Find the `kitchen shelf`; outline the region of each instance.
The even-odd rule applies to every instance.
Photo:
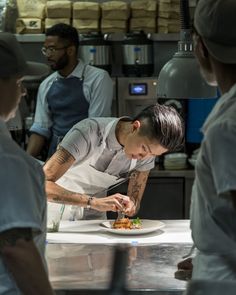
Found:
[[[149,39],[155,42],[156,41],[176,41],[176,42],[180,40],[180,34],[178,33],[172,33],[168,34],[160,33],[153,33],[155,34],[151,34],[149,38],[151,38]]]
[[[24,43],[29,43],[36,42],[34,43],[40,42],[44,42],[45,38],[45,34],[15,34],[16,37],[19,42]]]
[[[149,39],[155,42],[170,42],[176,42],[180,39],[179,34],[165,34],[153,33],[151,34],[147,34]],[[34,43],[40,42],[44,42],[45,38],[45,34],[15,34],[16,37],[19,42],[24,43],[29,43],[36,42]],[[125,34],[123,33],[112,33],[110,34],[103,34],[105,35],[107,40],[116,42],[120,42],[125,40]],[[81,33],[80,38],[82,40],[84,35],[82,34]]]
[[[162,170],[157,167],[154,167],[150,172],[150,176],[155,177],[181,177],[190,178],[194,179],[195,175],[195,171],[194,169],[176,170]]]

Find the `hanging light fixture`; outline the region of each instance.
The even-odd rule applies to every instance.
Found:
[[[157,94],[158,98],[174,98],[178,99],[185,98],[211,98],[217,96],[217,88],[210,86],[205,82],[200,73],[199,66],[193,52],[193,47],[191,27],[190,25],[189,8],[188,0],[180,0],[180,18],[181,22],[180,39],[178,43],[178,51],[174,54],[173,58],[164,65],[159,74],[158,81]]]

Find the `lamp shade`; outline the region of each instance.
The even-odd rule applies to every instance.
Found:
[[[161,70],[158,78],[158,82],[157,93],[158,98],[175,98],[179,99],[188,98],[211,98],[217,96],[217,88],[210,86],[205,82],[200,73],[199,66],[195,57],[192,51],[179,51],[174,54],[173,58],[165,64]]]

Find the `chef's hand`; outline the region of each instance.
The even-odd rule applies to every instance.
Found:
[[[124,209],[125,215],[126,215],[130,217],[134,216],[137,212],[139,209],[139,204],[140,203],[136,202],[135,201],[132,197],[131,199],[130,197],[129,202],[126,206],[125,211]]]
[[[101,198],[93,198],[93,200],[91,202],[91,208],[96,210],[104,212],[107,211],[124,211],[124,208],[126,208],[130,202],[130,198],[127,196],[117,193],[115,194],[107,197]]]

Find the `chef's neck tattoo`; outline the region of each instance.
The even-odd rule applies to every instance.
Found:
[[[72,159],[74,159],[72,155],[66,150],[62,147],[59,147],[57,150],[56,154],[57,156],[55,160],[60,164],[63,164],[67,162]]]

